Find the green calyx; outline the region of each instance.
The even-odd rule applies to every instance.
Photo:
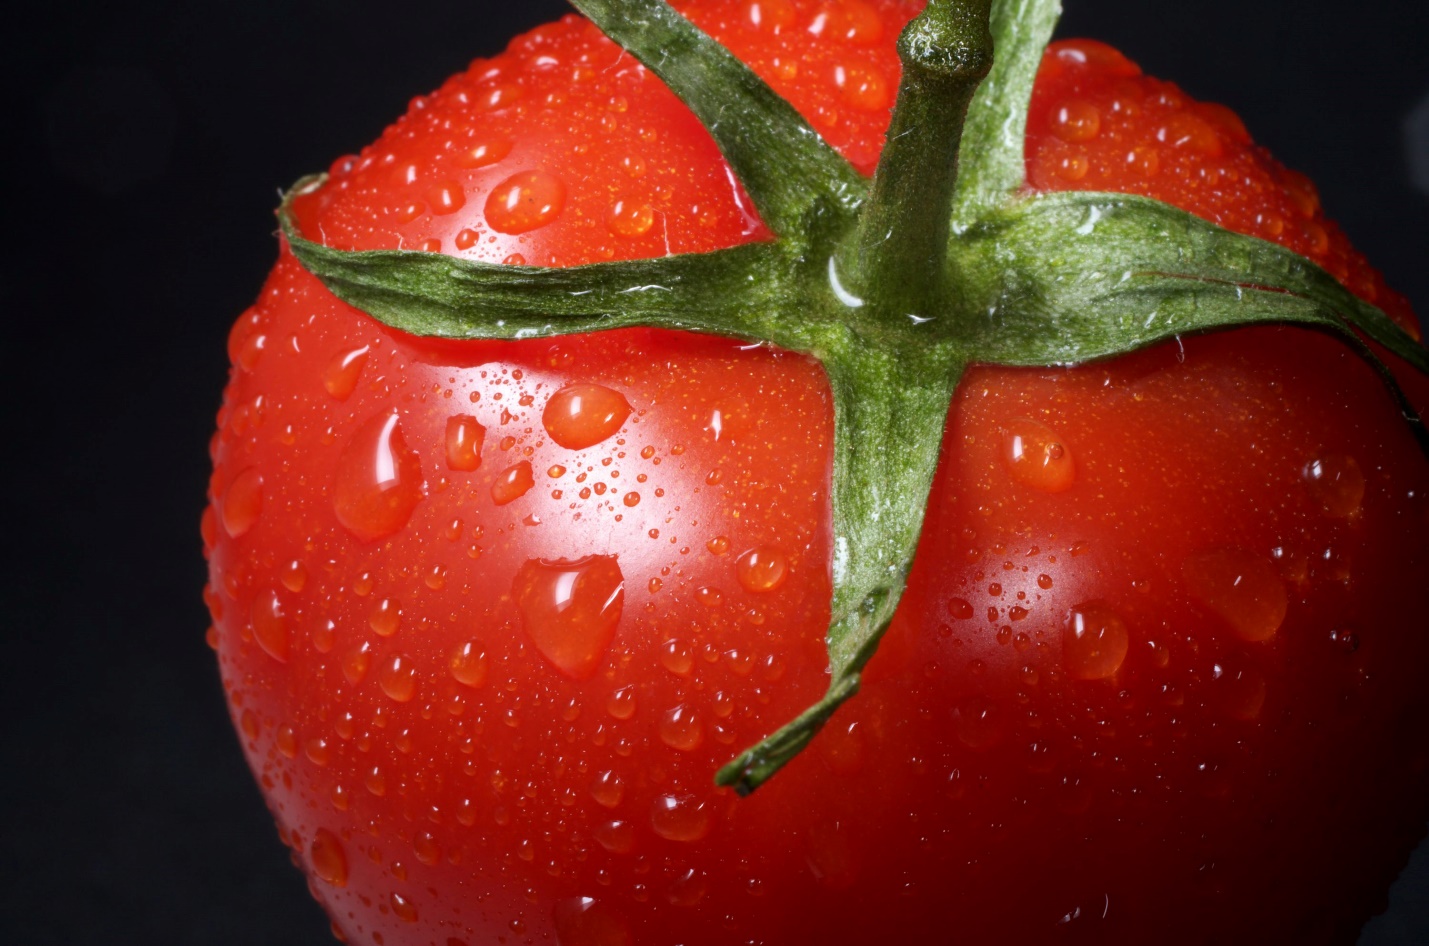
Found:
[[[932,0],[899,38],[903,74],[883,156],[870,185],[749,68],[660,0],[572,0],[576,7],[669,85],[705,125],[777,239],[716,252],[556,269],[488,264],[411,251],[346,252],[309,241],[296,231],[285,199],[279,218],[293,254],[338,297],[384,323],[414,334],[459,338],[520,339],[638,326],[676,328],[769,343],[817,357],[828,373],[835,406],[833,598],[828,640],[830,684],[822,700],[720,769],[715,780],[744,794],[754,790],[806,746],[840,704],[851,697],[898,605],[917,545],[949,405],[968,364],[1068,365],[1121,354],[1189,333],[1262,323],[1299,324],[1337,334],[1376,367],[1422,445],[1429,447],[1420,419],[1361,334],[1429,374],[1429,353],[1378,310],[1356,298],[1316,264],[1276,245],[1229,232],[1158,201],[1090,192],[1029,195],[1024,188],[1024,133],[1033,80],[1059,11],[1058,0]],[[295,186],[293,194],[323,185],[314,177]]]

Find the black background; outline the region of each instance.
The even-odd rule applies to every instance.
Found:
[[[227,722],[199,595],[205,578],[197,527],[207,476],[206,445],[227,368],[223,339],[275,257],[272,210],[280,187],[375,138],[409,101],[520,31],[565,12],[561,1],[307,0],[204,3],[155,0],[138,4],[64,3],[28,8],[45,22],[5,26],[5,146],[3,317],[3,502],[8,563],[0,567],[0,766],[0,943],[309,944],[328,942],[327,925],[277,839]],[[1237,108],[1259,141],[1319,182],[1326,205],[1364,252],[1429,316],[1429,197],[1411,187],[1403,117],[1429,96],[1429,6],[1419,2],[1351,4],[1298,0],[1070,0],[1061,33],[1111,40],[1151,73],[1178,80],[1192,94]],[[1403,909],[1364,940],[1376,944],[1429,942],[1429,921]],[[1422,899],[1429,887],[1423,874],[1401,890]]]

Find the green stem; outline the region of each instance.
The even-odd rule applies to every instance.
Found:
[[[901,320],[911,316],[931,316],[942,296],[953,198],[958,176],[958,155],[969,104],[992,65],[992,40],[989,24],[991,0],[932,0],[902,33],[897,47],[902,63],[902,78],[884,150],[875,175],[872,192],[859,221],[854,259],[849,261],[852,277],[862,297],[877,300],[884,316]]]

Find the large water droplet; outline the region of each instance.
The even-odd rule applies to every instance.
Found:
[[[670,841],[691,842],[700,840],[708,835],[713,822],[711,806],[694,795],[682,794],[665,794],[656,798],[652,808],[651,825],[656,834]]]
[[[1189,592],[1196,602],[1225,621],[1245,641],[1264,641],[1274,636],[1285,619],[1288,608],[1288,596],[1283,583],[1267,560],[1240,548],[1221,548],[1189,556],[1182,567]]]
[[[532,170],[518,173],[501,182],[490,193],[485,205],[485,213],[488,224],[496,231],[508,234],[519,234],[539,228],[555,220],[561,214],[566,198],[565,184],[558,178],[544,171]]]
[[[317,828],[310,849],[310,858],[313,870],[318,878],[335,887],[345,887],[348,880],[348,867],[344,847],[336,835],[324,828]]]
[[[520,566],[513,584],[513,593],[525,632],[541,654],[565,674],[576,679],[586,679],[595,672],[615,635],[623,605],[623,576],[615,556],[591,556],[572,562],[531,560]]]
[[[1357,461],[1351,456],[1336,454],[1326,454],[1313,459],[1304,466],[1302,474],[1311,494],[1320,502],[1327,516],[1338,519],[1347,519],[1356,516],[1361,510],[1366,488],[1366,479]]]
[[[339,459],[333,490],[333,504],[339,522],[361,540],[370,541],[390,535],[403,527],[423,497],[421,463],[417,454],[405,445],[397,413],[386,413],[370,419],[352,437]]]
[[[467,472],[475,470],[481,465],[481,451],[484,441],[485,428],[471,415],[455,415],[447,419],[445,442],[447,467],[453,470]]]
[[[250,612],[254,638],[264,652],[280,662],[286,662],[289,652],[289,637],[286,617],[277,593],[269,591],[259,594],[254,600]]]
[[[263,479],[256,469],[249,468],[239,473],[225,491],[220,512],[220,517],[225,530],[231,538],[238,538],[247,532],[261,515],[263,504]]]
[[[1036,421],[1023,418],[1011,421],[1005,426],[1004,461],[1013,478],[1023,484],[1048,493],[1059,493],[1071,488],[1076,478],[1076,467],[1070,448],[1052,429]]]
[[[568,449],[582,449],[598,444],[619,431],[630,413],[631,407],[622,394],[602,385],[581,383],[566,386],[551,396],[544,409],[542,419],[544,428],[556,443]]]
[[[629,927],[624,918],[609,905],[590,897],[578,897],[558,902],[552,910],[558,946],[629,946],[633,941]]]
[[[1078,680],[1100,680],[1112,677],[1121,668],[1129,649],[1129,634],[1123,619],[1107,604],[1098,600],[1078,605],[1070,611],[1064,624],[1062,639],[1062,662],[1069,676]]]
[[[612,820],[598,825],[593,829],[592,834],[594,838],[603,848],[612,853],[625,854],[633,850],[635,841],[635,834],[633,826],[628,822],[620,820]]]

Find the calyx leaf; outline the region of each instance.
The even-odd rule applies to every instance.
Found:
[[[337,296],[385,323],[414,334],[458,338],[516,339],[633,326],[677,328],[767,342],[814,356],[827,370],[835,406],[833,483],[834,585],[828,643],[830,686],[819,702],[724,766],[716,781],[750,793],[805,747],[842,702],[851,697],[898,605],[918,541],[947,411],[967,364],[1068,365],[1130,352],[1186,333],[1271,322],[1297,324],[1334,332],[1377,369],[1428,455],[1429,435],[1391,373],[1359,333],[1429,374],[1429,354],[1378,309],[1354,297],[1318,265],[1276,245],[1233,233],[1157,201],[1117,193],[1026,194],[1023,143],[1033,81],[1060,10],[1058,0],[931,0],[899,40],[904,69],[887,145],[872,188],[754,73],[661,0],[571,0],[608,34],[660,76],[703,122],[778,239],[721,251],[560,269],[486,264],[417,251],[340,251],[309,240],[295,226],[286,197],[278,215],[291,252]],[[300,183],[293,193],[322,186],[317,177]]]

